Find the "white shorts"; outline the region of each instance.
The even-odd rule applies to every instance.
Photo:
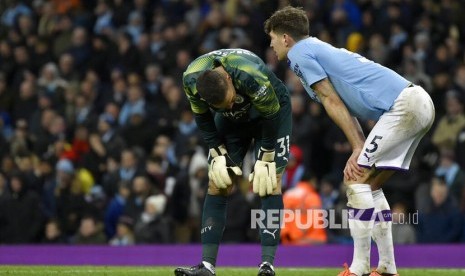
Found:
[[[382,169],[389,169],[408,170],[414,153],[420,141],[432,126],[435,115],[435,111],[433,103],[427,92],[421,86],[413,86],[404,89],[399,95],[395,101],[391,109],[382,115],[367,137],[364,147],[358,159],[358,165],[369,168],[374,167]]]

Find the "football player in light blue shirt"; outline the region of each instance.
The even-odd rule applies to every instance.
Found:
[[[362,56],[344,49],[338,49],[309,35],[309,22],[305,11],[300,8],[286,7],[275,12],[265,23],[265,31],[271,38],[270,45],[280,60],[288,59],[288,65],[300,79],[310,97],[323,105],[328,115],[343,131],[352,147],[353,152],[348,161],[344,170],[344,182],[347,186],[349,225],[354,242],[354,251],[353,260],[350,267],[346,266],[339,275],[369,275],[373,276],[386,275],[398,275],[395,263],[391,231],[392,221],[390,208],[381,188],[382,184],[397,170],[407,170],[418,143],[434,122],[434,106],[427,92],[422,88],[411,83],[393,71]],[[370,274],[370,258],[371,236],[377,244],[380,258],[377,269]],[[357,118],[365,120],[369,119],[378,121],[366,139]]]

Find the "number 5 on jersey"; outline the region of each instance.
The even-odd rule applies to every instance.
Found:
[[[380,136],[375,135],[375,137],[373,139],[369,144],[374,146],[370,149],[366,148],[365,150],[367,153],[371,153],[375,152],[378,148],[378,145],[377,140],[379,140],[383,138],[384,137]]]

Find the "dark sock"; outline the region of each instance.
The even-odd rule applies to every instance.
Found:
[[[262,209],[265,213],[265,218],[264,223],[266,228],[261,228],[260,231],[261,242],[262,252],[262,262],[268,262],[273,265],[277,247],[279,243],[280,237],[280,231],[281,219],[280,215],[283,208],[283,202],[282,195],[269,195],[271,196],[262,197],[261,200],[262,205]],[[267,221],[272,221],[274,225],[267,225]],[[272,220],[268,219],[269,214],[274,218]],[[268,210],[273,210],[271,214],[270,214]]]
[[[202,221],[201,235],[202,249],[202,260],[210,263],[215,266],[218,250],[219,244],[222,238],[223,232],[225,227],[226,217],[227,197],[218,195],[209,195],[208,193],[205,199],[203,210]]]

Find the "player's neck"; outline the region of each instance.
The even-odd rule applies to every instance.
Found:
[[[307,36],[303,36],[294,40],[294,39],[289,40],[288,44],[289,48],[291,48],[296,44],[301,41],[309,37],[308,34]]]

